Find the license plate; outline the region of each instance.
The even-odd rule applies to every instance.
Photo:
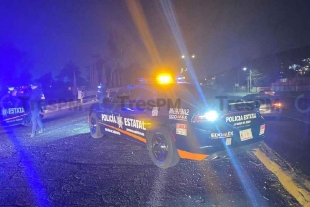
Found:
[[[259,135],[263,135],[265,132],[265,124],[260,126],[260,131]]]
[[[240,137],[241,141],[245,141],[253,138],[252,132],[251,129],[245,129],[247,130],[242,130],[238,133],[240,133]]]
[[[232,144],[232,138],[226,138],[226,145],[228,146]]]

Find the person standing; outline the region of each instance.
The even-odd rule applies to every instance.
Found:
[[[40,85],[39,83],[34,81],[34,82],[31,83],[31,87],[32,91],[31,90],[29,100],[31,116],[32,124],[32,130],[31,137],[33,137],[45,131],[42,121],[41,117],[41,113],[44,109],[45,103],[44,105],[45,99],[44,95],[40,87]],[[41,128],[39,129],[41,130],[37,130],[37,127]]]
[[[97,100],[101,103],[103,102],[103,100],[106,96],[106,89],[104,84],[103,83],[99,83],[101,84],[98,86],[97,96]]]

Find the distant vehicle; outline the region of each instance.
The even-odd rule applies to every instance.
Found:
[[[158,76],[155,80],[144,78],[140,79],[140,84],[126,86],[117,92],[115,96],[106,99],[101,103],[94,103],[90,108],[88,119],[89,120],[90,134],[93,138],[100,138],[107,135],[133,139],[146,144],[150,157],[156,166],[163,168],[168,168],[177,164],[181,158],[195,160],[211,160],[226,157],[228,152],[240,152],[257,148],[260,144],[264,137],[265,131],[265,122],[257,109],[254,105],[254,100],[246,105],[242,102],[233,103],[235,107],[230,107],[229,111],[221,110],[220,101],[214,97],[205,95],[205,100],[195,85],[189,83],[173,81],[175,79],[170,76]],[[208,105],[204,101],[208,101]]]
[[[31,88],[27,86],[22,86],[18,87],[9,87],[7,93],[6,93],[1,96],[0,103],[0,109],[1,113],[0,118],[0,124],[3,126],[7,127],[17,125],[31,126],[31,116],[29,102],[29,94],[31,90]],[[41,116],[42,116],[43,119],[43,113]]]
[[[269,89],[265,90],[259,91],[259,94],[271,95],[275,95],[275,91],[272,90],[272,89]]]
[[[256,101],[259,105],[259,110],[263,117],[272,117],[277,118],[277,119],[281,117],[284,105],[283,104],[280,100],[280,97],[278,96],[266,94],[248,94],[242,98],[242,100],[247,101]]]

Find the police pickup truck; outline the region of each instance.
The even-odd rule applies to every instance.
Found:
[[[29,108],[29,96],[30,90],[31,90],[29,86],[21,86],[17,87],[9,87],[7,92],[6,93],[1,95],[0,104],[0,112],[1,110],[0,118],[0,122],[2,126],[6,127],[10,126],[19,125],[30,126],[31,124],[31,116]]]
[[[265,129],[265,122],[261,115],[256,107],[254,102],[231,102],[223,100],[223,97],[215,97],[196,85],[175,81],[170,75],[160,75],[154,82],[147,79],[141,79],[141,84],[132,85],[125,87],[118,91],[116,95],[107,100],[106,98],[102,103],[94,103],[90,108],[88,120],[89,120],[90,133],[93,138],[99,138],[110,135],[134,139],[146,144],[150,157],[156,166],[162,168],[168,168],[177,164],[181,158],[195,160],[210,160],[227,156],[232,153],[236,153],[257,148],[260,144],[264,137]]]

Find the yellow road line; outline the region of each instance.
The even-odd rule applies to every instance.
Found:
[[[265,166],[270,171],[277,176],[280,182],[283,186],[300,204],[304,206],[308,206],[310,207],[310,193],[308,190],[304,189],[296,183],[294,181],[280,166],[268,158],[265,153],[259,149],[254,152],[254,153],[257,157]]]
[[[306,124],[310,124],[310,122],[300,119],[289,116],[285,115],[282,115],[282,116],[295,120],[306,123]]]

